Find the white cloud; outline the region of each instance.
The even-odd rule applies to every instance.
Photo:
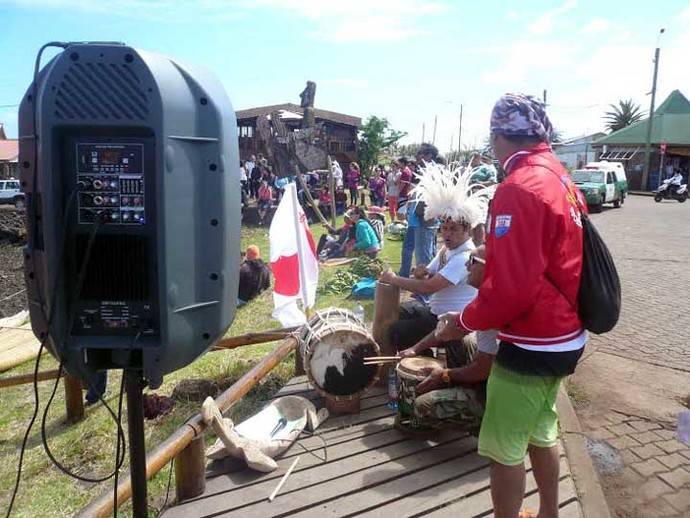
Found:
[[[347,88],[352,88],[361,89],[369,87],[369,81],[365,79],[349,78],[338,78],[334,79],[325,79],[320,82],[327,85],[327,84],[349,87]]]
[[[25,8],[42,8],[107,13],[112,16],[145,18],[159,21],[176,22],[187,22],[191,17],[209,22],[221,22],[244,17],[253,12],[278,11],[309,20],[311,28],[307,27],[306,32],[322,40],[340,43],[351,42],[392,41],[401,40],[424,32],[421,27],[423,18],[442,14],[450,8],[446,0],[198,0],[182,2],[175,0],[118,0],[110,2],[99,0],[0,0],[0,4],[12,4]]]
[[[548,11],[540,16],[538,19],[529,26],[529,32],[535,36],[547,36],[553,32],[555,21],[564,14],[574,9],[577,5],[577,0],[566,0],[562,5],[551,11]]]
[[[602,18],[597,17],[592,19],[588,24],[583,27],[582,32],[585,34],[596,34],[601,33],[607,31],[611,27],[611,23],[607,20]]]
[[[254,5],[259,7],[281,9],[312,21],[315,27],[311,33],[319,39],[338,43],[355,42],[388,41],[401,40],[424,32],[420,27],[420,20],[425,17],[439,15],[448,9],[447,4],[434,0],[255,0]]]

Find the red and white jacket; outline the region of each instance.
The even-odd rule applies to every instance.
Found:
[[[584,211],[586,205],[581,195],[572,183],[568,174],[545,142],[528,150],[518,152],[505,161],[504,168],[508,175],[496,191],[491,206],[487,228],[485,273],[478,295],[458,316],[456,323],[468,331],[494,329],[499,329],[499,339],[529,350],[549,352],[577,350],[584,346],[587,337],[577,313],[577,300],[582,266],[583,238],[580,214],[571,193],[579,198]]]

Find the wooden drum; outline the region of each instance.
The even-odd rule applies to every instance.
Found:
[[[331,400],[359,400],[360,395],[376,383],[379,377],[380,365],[363,365],[363,357],[380,356],[380,348],[359,319],[350,311],[338,308],[329,308],[318,312],[302,329],[300,350],[306,375],[317,392]]]
[[[426,357],[413,357],[402,359],[397,365],[396,370],[400,384],[398,392],[398,414],[396,418],[396,427],[402,431],[409,432],[427,432],[433,429],[425,424],[414,414],[414,402],[417,396],[416,389],[417,385],[427,377],[428,369],[436,365],[443,367],[443,363],[438,360]]]

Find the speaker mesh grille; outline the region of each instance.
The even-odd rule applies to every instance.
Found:
[[[113,63],[72,63],[60,82],[55,99],[55,117],[71,120],[78,119],[113,120],[117,121],[146,119],[148,113],[148,99],[141,86],[140,81],[130,66],[125,64],[117,65]]]

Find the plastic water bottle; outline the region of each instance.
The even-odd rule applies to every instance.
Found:
[[[363,323],[361,324],[365,324],[365,312],[364,308],[359,301],[357,304],[354,309],[354,315]]]
[[[677,430],[678,438],[679,442],[690,445],[690,411],[683,411],[678,415]]]
[[[398,381],[397,374],[395,369],[392,365],[390,368],[389,366],[388,381],[388,398],[389,400],[387,406],[391,409],[397,411],[398,405]]]

